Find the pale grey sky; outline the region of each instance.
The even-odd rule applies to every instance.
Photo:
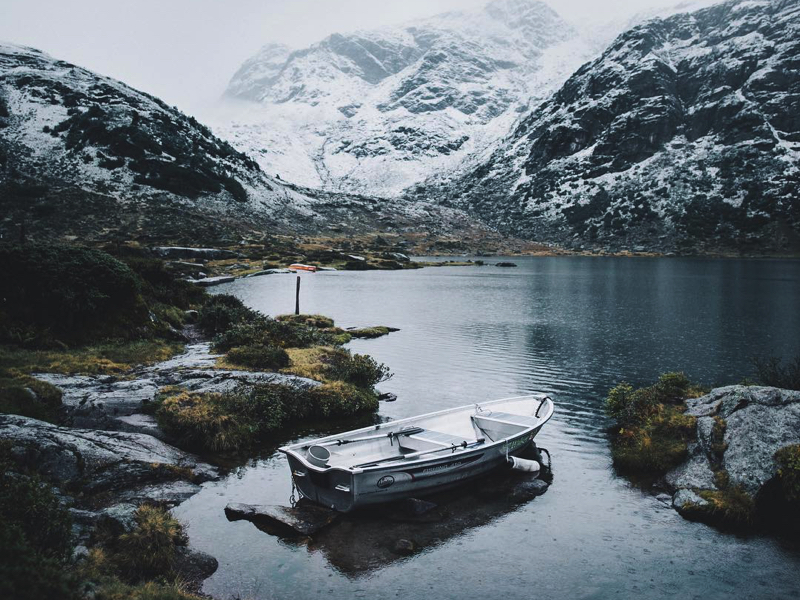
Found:
[[[56,57],[122,80],[130,85],[160,97],[188,112],[198,113],[221,94],[228,80],[242,62],[266,42],[282,42],[294,47],[303,47],[333,33],[388,25],[452,10],[483,6],[488,0],[104,0],[0,0],[0,40],[36,47]],[[668,0],[549,0],[549,4],[566,19],[571,21],[602,20],[633,13],[651,6],[669,4]]]

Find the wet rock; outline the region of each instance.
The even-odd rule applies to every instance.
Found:
[[[674,495],[672,501],[673,507],[679,512],[685,512],[687,509],[706,506],[710,503],[691,490],[685,489],[679,489]]]
[[[236,278],[232,276],[217,276],[213,277],[207,277],[200,279],[192,281],[195,285],[203,287],[211,287],[235,281]]]
[[[51,374],[34,374],[36,378],[58,387],[62,392],[62,403],[66,416],[65,424],[83,428],[114,429],[118,427],[115,421],[117,417],[130,415],[141,411],[143,404],[154,400],[159,387],[153,379],[118,380],[108,376],[82,376]]]
[[[185,319],[187,324],[192,324],[196,323],[199,317],[199,311],[191,309],[184,312]]]
[[[266,530],[277,533],[300,535],[311,535],[335,521],[340,515],[335,511],[311,504],[301,504],[294,508],[275,505],[252,505],[236,503],[230,503],[225,508],[226,517],[231,521],[242,520],[247,520]]]
[[[174,561],[173,568],[177,575],[184,581],[189,583],[190,588],[211,576],[217,569],[219,565],[217,559],[206,553],[186,547],[177,547]]]
[[[16,415],[0,415],[0,436],[13,442],[12,457],[26,467],[35,468],[43,477],[61,486],[80,483],[86,491],[117,490],[149,482],[175,478],[183,472],[196,480],[207,480],[217,477],[216,470],[189,454],[172,447],[149,435],[134,433],[67,428]]]
[[[510,498],[515,500],[520,499],[526,499],[538,496],[544,494],[549,487],[549,484],[541,479],[535,478],[537,479],[526,479],[519,482],[513,487],[509,496]]]
[[[156,420],[152,415],[138,413],[117,418],[117,428],[122,431],[148,434],[163,440],[167,437],[160,428]]]
[[[397,395],[393,393],[389,392],[385,392],[387,393],[382,393],[378,396],[378,400],[380,401],[387,402],[393,402],[397,400]]]
[[[716,489],[715,478],[707,453],[703,449],[701,444],[697,443],[692,443],[689,447],[689,457],[687,461],[667,473],[665,478],[668,485],[673,489],[685,488]]]
[[[412,540],[404,539],[399,539],[394,543],[393,550],[395,553],[405,556],[413,554],[417,549],[416,544]]]
[[[272,384],[279,384],[290,385],[300,389],[307,389],[321,385],[319,382],[310,379],[288,374],[269,372],[257,372],[210,369],[190,369],[164,374],[161,379],[165,384],[178,385],[192,392],[225,393],[232,391],[241,385]]]
[[[510,268],[517,267],[517,264],[512,262],[497,262],[495,266],[499,267]]]
[[[656,500],[668,504],[672,502],[672,497],[670,494],[664,493],[660,493],[656,496]]]
[[[170,481],[128,489],[118,494],[118,499],[139,505],[146,502],[155,503],[163,506],[172,507],[176,506],[189,499],[201,490],[201,486],[193,482],[181,480]]]
[[[184,353],[150,367],[144,369],[144,373],[153,373],[157,374],[166,373],[182,369],[197,369],[207,367],[213,367],[221,354],[211,353],[211,345],[208,341],[191,344],[186,346]]]
[[[132,531],[137,526],[135,514],[139,505],[131,503],[124,502],[106,508],[98,512],[95,516],[98,525],[106,527],[112,534],[117,535]]]

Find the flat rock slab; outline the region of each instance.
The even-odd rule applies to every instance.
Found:
[[[147,434],[70,428],[58,426],[31,418],[14,415],[0,415],[0,438],[11,440],[13,444],[12,456],[23,465],[32,466],[47,479],[59,485],[88,480],[83,488],[95,491],[110,489],[118,490],[162,481],[179,472],[187,473],[195,482],[217,478],[217,469],[199,461],[197,457],[172,447]]]
[[[294,508],[276,505],[254,505],[235,503],[229,503],[225,509],[226,516],[230,521],[241,520],[248,520],[270,532],[273,527],[276,532],[282,530],[286,533],[292,532],[296,535],[308,536],[313,534],[335,521],[341,515],[332,510],[312,505],[301,505]]]
[[[236,279],[234,276],[217,276],[215,277],[209,277],[197,280],[194,280],[190,282],[202,287],[212,287],[214,286],[232,282]]]

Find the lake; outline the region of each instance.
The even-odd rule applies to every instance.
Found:
[[[368,537],[355,525],[334,540],[305,543],[271,537],[248,522],[227,522],[222,510],[228,502],[287,505],[292,487],[285,459],[272,451],[239,467],[177,508],[174,513],[187,524],[193,545],[217,557],[221,567],[205,584],[204,591],[220,598],[378,598],[397,597],[462,599],[471,592],[490,593],[490,597],[611,598],[783,598],[800,597],[800,546],[788,540],[728,534],[683,519],[666,504],[613,473],[602,407],[607,390],[621,380],[648,385],[663,371],[683,370],[695,381],[711,385],[737,383],[752,373],[752,356],[800,354],[800,261],[690,259],[686,258],[510,257],[519,267],[442,267],[402,271],[317,273],[302,276],[301,311],[331,316],[342,326],[389,325],[402,330],[377,340],[356,340],[348,347],[390,365],[395,377],[378,387],[398,394],[398,402],[381,405],[381,418],[394,419],[454,406],[537,391],[549,392],[556,403],[556,414],[536,439],[552,456],[553,483],[544,495],[519,505],[489,509],[414,556],[387,561],[347,555]],[[240,280],[214,290],[237,295],[250,306],[271,315],[294,311],[294,275],[274,275]]]

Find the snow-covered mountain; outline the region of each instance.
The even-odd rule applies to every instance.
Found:
[[[374,199],[306,189],[269,177],[255,161],[213,135],[208,128],[151,96],[122,83],[49,56],[37,50],[10,44],[0,44],[0,237],[16,235],[24,228],[29,234],[48,233],[96,238],[144,238],[200,240],[229,237],[243,231],[318,231],[328,229],[346,233],[408,226],[436,231],[472,226],[471,221],[458,211],[424,204],[377,203]]]
[[[509,131],[520,115],[544,100],[591,54],[588,45],[546,4],[533,0],[495,0],[478,11],[449,13],[391,28],[332,36],[307,48],[290,52],[283,46],[267,45],[240,68],[229,84],[224,105],[213,121],[215,132],[258,161],[270,173],[307,186],[390,197],[433,174],[459,164],[464,158],[481,152]]]
[[[436,198],[480,217],[506,233],[585,246],[670,248],[726,247],[779,250],[800,246],[800,23],[800,0],[736,0],[687,14],[649,21],[624,33],[596,60],[583,66],[548,100],[525,117],[489,158],[466,173],[440,178],[417,188],[411,197]]]

